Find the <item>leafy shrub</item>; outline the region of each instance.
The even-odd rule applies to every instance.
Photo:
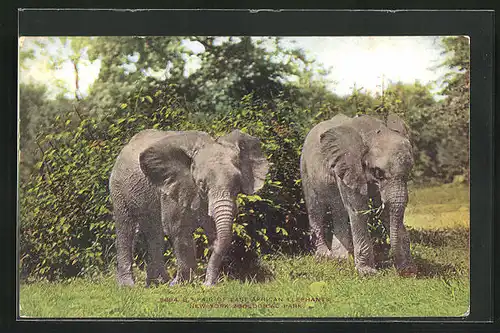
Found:
[[[72,276],[82,273],[95,273],[108,262],[114,237],[113,226],[109,223],[110,217],[109,196],[107,188],[107,180],[113,161],[108,157],[115,154],[117,149],[109,144],[100,136],[94,135],[99,125],[91,119],[82,119],[74,131],[65,127],[71,124],[71,119],[57,118],[51,132],[39,141],[42,159],[38,164],[38,175],[32,177],[30,182],[22,185],[21,192],[20,210],[21,216],[21,265],[23,272],[52,279],[62,276]]]
[[[225,115],[218,114],[210,117],[194,114],[182,106],[179,100],[157,90],[153,96],[137,95],[122,104],[107,116],[98,120],[77,108],[55,119],[52,126],[38,140],[43,159],[37,164],[37,173],[21,187],[21,269],[23,277],[41,277],[53,280],[64,277],[98,273],[110,267],[114,260],[114,244],[115,236],[108,190],[108,178],[117,154],[134,134],[145,128],[157,128],[167,130],[202,130],[214,135],[223,135],[236,128],[262,139],[264,152],[268,155],[271,166],[269,175],[261,192],[257,195],[240,195],[238,216],[235,222],[232,255],[235,260],[254,258],[278,248],[290,252],[297,248],[305,249],[307,244],[304,240],[307,224],[301,203],[300,176],[298,170],[298,163],[302,138],[299,130],[290,119],[290,110],[284,101],[272,111],[267,105],[255,103],[250,96],[244,98],[240,107]],[[194,236],[199,248],[198,255],[205,264],[208,254],[206,238],[200,230]],[[137,262],[140,267],[146,254],[143,239],[139,236]],[[165,256],[171,265],[174,261],[167,242]],[[237,250],[239,245],[243,245],[244,251]]]

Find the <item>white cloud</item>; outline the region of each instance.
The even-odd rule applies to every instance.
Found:
[[[346,95],[350,93],[355,83],[358,88],[362,87],[371,91],[380,91],[383,78],[387,81],[401,81],[407,83],[412,83],[417,80],[424,84],[438,80],[445,73],[441,70],[434,70],[433,67],[442,61],[440,50],[433,37],[408,37],[301,37],[287,38],[287,44],[291,45],[291,40],[295,41],[294,45],[304,49],[320,63],[327,67],[332,67],[332,72],[328,78],[337,83],[330,88],[339,95]]]

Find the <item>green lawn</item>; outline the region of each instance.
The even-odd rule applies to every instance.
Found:
[[[21,317],[63,317],[68,318],[99,317],[330,317],[417,316],[462,316],[467,310],[469,302],[468,253],[468,233],[469,219],[468,188],[455,185],[411,190],[410,201],[406,218],[412,240],[412,251],[420,273],[416,278],[404,278],[397,276],[391,267],[382,269],[374,276],[361,278],[356,275],[352,261],[340,263],[329,261],[319,261],[310,256],[296,257],[275,257],[265,261],[264,266],[273,272],[273,277],[267,282],[242,282],[234,280],[226,280],[213,288],[204,288],[199,281],[191,285],[171,287],[163,286],[148,289],[144,288],[144,273],[138,272],[138,284],[135,289],[118,288],[112,275],[91,280],[79,279],[63,283],[38,282],[20,287]]]

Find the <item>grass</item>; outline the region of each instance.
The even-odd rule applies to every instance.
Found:
[[[459,185],[447,184],[447,185],[416,189],[410,192],[409,203],[406,212],[405,224],[411,227],[427,229],[437,229],[463,227],[468,229],[470,220],[469,215],[469,192],[467,187]]]
[[[415,278],[403,278],[398,276],[392,267],[381,269],[376,275],[369,277],[359,277],[355,272],[353,262],[335,262],[315,259],[311,256],[291,257],[274,257],[263,261],[263,266],[274,274],[267,282],[244,282],[226,279],[214,288],[204,288],[199,281],[189,285],[170,287],[164,285],[148,289],[144,288],[144,272],[138,272],[138,286],[132,289],[117,287],[113,274],[92,279],[80,279],[59,283],[40,282],[20,285],[20,316],[32,317],[85,318],[112,318],[143,317],[147,318],[192,317],[347,317],[386,317],[463,316],[469,306],[468,248],[468,189],[462,186],[442,186],[412,190],[406,218],[412,241],[412,252],[420,274]]]

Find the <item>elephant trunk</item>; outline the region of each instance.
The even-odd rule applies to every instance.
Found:
[[[386,190],[382,192],[383,196],[382,199],[387,207],[389,213],[390,229],[390,240],[391,246],[394,256],[396,267],[399,267],[407,260],[406,255],[409,250],[403,248],[410,245],[405,243],[405,231],[403,223],[405,210],[408,200],[408,193],[406,185],[401,182],[395,182],[386,187]]]
[[[390,227],[390,241],[392,250],[393,250],[395,262],[399,263],[403,260],[402,256],[401,245],[401,235],[400,230],[403,223],[405,206],[401,203],[394,203],[388,202],[389,209]]]
[[[232,227],[236,206],[234,201],[230,199],[221,199],[214,202],[210,206],[210,212],[215,224],[216,233],[216,237],[212,252],[207,269],[205,283],[207,285],[212,285],[216,283],[222,262],[223,257],[229,248],[232,238]]]

